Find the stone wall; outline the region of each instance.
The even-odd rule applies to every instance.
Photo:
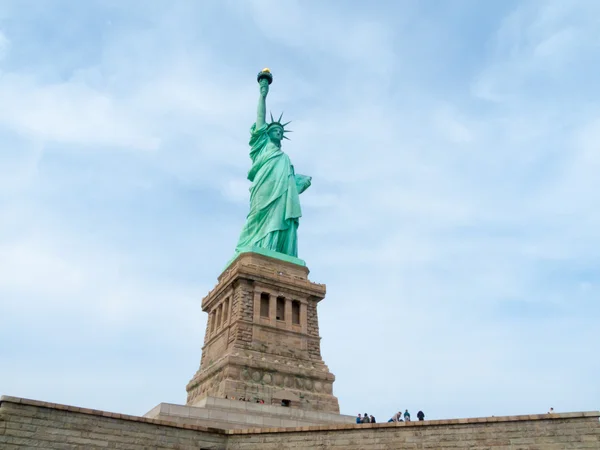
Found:
[[[129,450],[146,449],[178,449],[182,450],[193,449],[225,449],[227,437],[223,430],[194,426],[175,426],[169,422],[87,409],[9,397],[2,397],[0,405],[0,450],[33,448],[48,449],[125,449]]]
[[[445,420],[390,424],[340,425],[294,428],[269,428],[245,430],[225,430],[189,425],[179,425],[164,421],[2,396],[0,407],[0,449],[40,448],[51,449],[181,449],[259,450],[312,449],[378,450],[391,449],[405,449],[538,450],[600,449],[600,412]]]
[[[248,430],[243,434],[238,433],[228,436],[227,450],[337,449],[352,450],[416,449],[423,450],[458,449],[483,450],[543,450],[600,449],[600,433],[599,412],[545,415],[444,420],[390,424],[340,425],[313,427],[304,427],[300,430],[286,429]]]

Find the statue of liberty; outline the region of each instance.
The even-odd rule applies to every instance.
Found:
[[[250,129],[250,156],[252,163],[247,177],[251,181],[250,194],[250,209],[240,235],[234,258],[242,252],[255,252],[304,265],[302,260],[297,259],[297,231],[301,214],[299,195],[311,185],[311,177],[295,174],[294,168],[288,155],[281,150],[281,139],[287,139],[285,126],[291,122],[281,124],[282,114],[276,122],[271,114],[271,123],[266,123],[266,98],[273,78],[269,69],[263,69],[257,77],[260,88],[256,122]]]

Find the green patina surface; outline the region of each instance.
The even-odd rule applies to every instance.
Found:
[[[304,266],[305,262],[297,258],[298,252],[297,232],[301,215],[299,195],[311,185],[311,177],[296,173],[288,155],[281,150],[281,142],[286,136],[285,124],[281,123],[281,117],[275,121],[271,115],[271,122],[266,122],[266,99],[272,79],[270,72],[266,69],[258,75],[260,91],[257,112],[257,118],[250,130],[250,156],[252,163],[247,177],[252,183],[250,189],[250,209],[240,235],[233,258],[229,261],[228,265],[240,254],[246,252],[258,253]]]
[[[257,247],[247,247],[245,248],[241,248],[239,252],[236,250],[235,256],[228,261],[225,268],[227,268],[240,254],[247,253],[255,253],[271,257],[302,266],[306,266],[305,261],[296,257],[273,251],[265,248]]]

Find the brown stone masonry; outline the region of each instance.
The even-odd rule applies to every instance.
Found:
[[[593,412],[481,418],[426,421],[420,422],[322,426],[297,429],[272,429],[233,431],[227,441],[227,450],[253,450],[320,449],[369,450],[398,449],[464,450],[545,450],[600,449],[600,411]]]
[[[591,412],[427,421],[421,422],[350,425],[332,425],[296,428],[275,428],[240,430],[225,430],[189,425],[183,425],[152,419],[10,397],[2,397],[0,401],[0,448],[8,450],[30,448],[59,449],[173,449],[186,450],[196,449],[230,450],[313,449],[380,450],[387,449],[452,450],[469,449],[484,450],[547,450],[600,449],[600,411]]]
[[[248,252],[239,256],[219,278],[217,286],[202,300],[202,309],[209,315],[199,369],[187,386],[187,405],[194,405],[209,396],[224,398],[247,398],[253,401],[262,400],[269,404],[280,405],[284,402],[293,408],[339,413],[338,399],[333,395],[334,375],[330,372],[321,357],[317,305],[325,296],[326,286],[308,281],[308,268]]]
[[[175,426],[170,422],[102,411],[4,396],[0,399],[0,450],[37,448],[42,449],[124,449],[128,450],[163,449],[226,449],[226,434],[223,430],[189,425]]]

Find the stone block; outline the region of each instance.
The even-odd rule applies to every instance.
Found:
[[[200,368],[187,385],[187,405],[198,405],[204,397],[246,397],[253,401],[262,400],[267,404],[281,404],[283,399],[293,408],[339,413],[338,399],[333,395],[332,383],[335,379],[321,358],[317,305],[325,296],[325,286],[311,282],[308,278],[308,269],[265,256],[248,253],[239,256],[219,277],[217,285],[203,300],[203,310],[209,314],[202,353]],[[291,316],[282,321],[275,318],[277,314],[290,314],[295,304],[299,324],[293,324]],[[282,389],[289,391],[286,397],[277,396]],[[228,310],[226,323],[222,318],[224,309]],[[268,303],[267,309],[261,306],[265,298]],[[279,309],[279,302],[285,302],[285,308]]]
[[[208,419],[209,417],[209,412],[208,410],[204,408],[199,408],[193,407],[190,409],[190,413],[189,418],[192,419]]]

